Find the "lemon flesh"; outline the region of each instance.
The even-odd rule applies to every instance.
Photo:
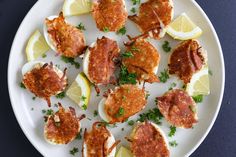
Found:
[[[204,68],[195,74],[193,76],[191,80],[187,85],[186,91],[188,92],[190,96],[205,95],[209,95],[210,93],[210,89],[209,76],[208,67],[204,67]]]
[[[194,39],[199,37],[200,35],[201,37],[202,32],[201,28],[195,25],[192,21],[187,15],[186,13],[182,13],[179,17],[174,20],[167,28],[166,32],[175,39],[183,40]]]
[[[36,30],[31,37],[30,37],[26,47],[26,53],[27,59],[28,61],[32,61],[36,59],[44,54],[50,49],[41,33],[40,32],[39,30]]]
[[[131,151],[126,148],[122,146],[121,146],[117,153],[115,157],[133,157],[132,153],[131,152]]]
[[[89,0],[65,0],[63,7],[63,12],[64,16],[71,16],[85,14],[91,12],[91,1]]]
[[[87,108],[89,102],[91,90],[90,83],[84,74],[85,73],[79,73],[75,80],[71,85],[67,91],[66,94],[68,97],[83,109]]]

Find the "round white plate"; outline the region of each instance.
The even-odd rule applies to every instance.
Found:
[[[19,123],[26,136],[42,155],[50,157],[54,156],[61,157],[70,157],[69,151],[74,147],[80,148],[77,156],[81,156],[82,140],[76,140],[67,145],[60,146],[50,145],[44,140],[43,133],[44,122],[43,117],[42,110],[47,109],[47,105],[45,101],[38,98],[32,100],[33,95],[29,92],[19,87],[22,78],[21,69],[26,62],[25,47],[28,39],[33,32],[38,29],[42,32],[44,19],[49,16],[59,14],[64,0],[39,0],[29,12],[23,21],[16,35],[13,43],[9,60],[8,71],[8,83],[10,96],[13,109]],[[225,75],[224,68],[224,62],[221,47],[216,33],[211,23],[203,11],[195,1],[191,0],[174,0],[175,18],[183,12],[186,12],[195,23],[202,28],[204,33],[199,39],[202,46],[207,50],[209,59],[208,64],[214,76],[210,76],[211,94],[204,98],[204,102],[198,105],[198,109],[199,123],[192,129],[178,129],[174,137],[167,139],[170,141],[177,140],[178,147],[170,147],[171,151],[171,156],[178,157],[188,156],[199,146],[210,130],[216,118],[219,111],[223,95]],[[104,35],[118,41],[121,49],[125,49],[121,42],[129,40],[124,36],[119,36],[114,33],[107,33],[99,32],[90,14],[80,16],[67,18],[71,24],[78,25],[81,21],[86,27],[85,35],[88,45],[95,41],[97,37],[101,37]],[[99,117],[93,118],[93,112],[97,109],[97,105],[101,98],[95,96],[95,92],[93,89],[90,104],[86,112],[83,111],[71,101],[67,98],[61,99],[52,98],[52,105],[59,101],[66,106],[71,106],[75,107],[78,114],[86,113],[92,120],[86,119],[82,121],[82,128],[91,128],[92,123],[100,119]],[[155,107],[155,97],[160,96],[167,91],[171,83],[176,82],[180,88],[183,84],[175,78],[171,77],[166,84],[158,83],[152,85],[147,84],[146,89],[152,94],[149,98],[147,107],[142,112]],[[68,73],[69,83],[71,83],[82,68],[76,69],[72,66],[61,61],[60,57],[56,57],[54,51],[47,52],[47,57],[38,59],[48,62],[52,60],[54,64],[59,64],[61,69],[68,67]],[[157,48],[161,55],[161,61],[158,73],[167,68],[167,60],[170,54],[163,51],[161,47],[164,40],[170,41],[172,48],[179,42],[172,40],[167,34],[161,41],[150,40]],[[121,139],[124,145],[128,145],[124,137],[128,135],[132,128],[127,123],[123,123],[114,128],[109,128],[117,139]],[[127,33],[132,36],[140,34],[136,26],[128,20],[126,24]],[[161,128],[168,136],[169,126],[164,119]],[[126,2],[128,11],[132,8],[131,1]],[[136,119],[138,114],[130,118],[131,119]],[[82,61],[79,58],[75,60]],[[120,130],[124,127],[124,131]]]

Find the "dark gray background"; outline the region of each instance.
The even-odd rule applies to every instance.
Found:
[[[236,105],[233,100],[233,96],[236,96],[236,81],[235,83],[236,75],[236,52],[235,48],[236,44],[236,0],[197,0],[212,22],[217,32],[221,42],[223,50],[226,67],[226,82],[224,98],[220,112],[215,124],[207,137],[198,149],[194,153],[191,157],[236,157]],[[0,156],[3,157],[41,157],[40,153],[32,146],[23,133],[18,124],[12,110],[9,98],[7,84],[7,67],[10,48],[15,34],[19,25],[29,10],[37,0],[0,0],[0,68],[0,84],[1,82],[0,91],[0,146]]]

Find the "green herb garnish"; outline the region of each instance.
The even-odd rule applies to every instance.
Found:
[[[192,96],[192,97],[196,103],[201,103],[203,100],[203,95],[198,95],[196,96]]]
[[[135,122],[133,121],[135,120],[130,120],[129,122],[128,120],[128,125],[133,126]]]
[[[125,84],[135,84],[138,82],[136,81],[137,75],[134,73],[129,73],[127,69],[124,65],[122,65],[120,70],[119,79],[119,83],[120,85]]]
[[[117,34],[125,35],[126,33],[126,27],[125,26],[123,27],[122,28],[118,30]]]
[[[176,127],[174,126],[170,126],[170,131],[168,135],[170,137],[174,136],[176,132]]]
[[[130,11],[133,13],[137,12],[136,11],[136,8],[133,7],[133,9],[132,7]]]
[[[176,87],[177,84],[176,83],[172,83],[170,87],[169,86],[169,90],[171,90],[175,87]]]
[[[46,54],[42,54],[42,58],[46,58],[48,56]]]
[[[109,28],[108,27],[104,27],[103,30],[103,32],[109,32]]]
[[[84,25],[82,25],[84,24],[80,22],[78,26],[75,28],[78,28],[80,30],[84,30],[85,31],[86,30]]]
[[[120,107],[117,114],[114,116],[118,118],[118,117],[123,116],[125,111],[124,112],[124,108]]]
[[[87,110],[87,105],[83,104],[82,107],[83,110]]]
[[[61,60],[65,62],[66,63],[70,63],[70,64],[75,66],[75,68],[79,69],[80,67],[80,63],[79,63],[74,60],[74,58],[67,57],[63,56],[61,56]]]
[[[141,0],[131,0],[133,4],[134,5],[142,3],[141,2]]]
[[[96,110],[95,109],[93,115],[94,117],[98,116],[98,111]]]
[[[174,141],[170,141],[169,144],[171,147],[176,147],[178,144],[175,140]]]
[[[131,49],[131,51],[136,51],[140,52],[140,49],[134,46],[132,46]]]
[[[56,98],[61,99],[63,99],[65,96],[65,92],[64,91],[56,95]]]
[[[35,100],[36,98],[37,97],[32,97],[32,100]]]
[[[82,96],[81,99],[83,101],[85,101],[87,98],[84,96]]]
[[[54,113],[55,112],[51,109],[46,109],[48,110],[43,109],[42,112],[44,114],[47,116],[53,115]]]
[[[124,58],[128,58],[133,57],[133,56],[132,52],[128,51],[124,51],[126,52],[122,53],[122,57]]]
[[[164,69],[163,73],[162,71],[159,77],[160,81],[160,82],[165,83],[166,83],[169,78],[168,70],[166,69]]]
[[[139,119],[138,117],[137,121],[143,122],[147,120],[153,121],[155,123],[160,125],[161,123],[160,119],[161,120],[163,116],[160,112],[159,109],[155,108],[153,109],[151,109],[147,112],[139,115]]]
[[[73,149],[69,151],[71,155],[75,156],[76,153],[78,153],[79,149],[75,147]]]
[[[163,43],[162,47],[165,52],[170,52],[171,51],[171,47],[169,46],[169,42],[168,41],[164,41],[164,45]]]
[[[213,74],[214,73],[210,70],[208,70],[208,74],[212,76]]]
[[[20,85],[21,88],[26,89],[25,84],[24,86],[23,82],[21,82]]]
[[[77,134],[76,138],[77,140],[81,140],[82,138],[82,128],[81,128],[79,133]]]

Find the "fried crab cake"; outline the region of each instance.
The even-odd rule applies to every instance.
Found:
[[[115,155],[116,149],[116,145],[121,141],[115,141],[115,139],[111,132],[107,129],[104,123],[100,122],[95,122],[92,127],[92,130],[89,132],[88,133],[85,129],[83,146],[82,153],[82,157],[114,157]]]
[[[140,111],[145,107],[147,103],[146,98],[146,94],[144,89],[140,89],[135,85],[122,85],[122,86],[115,88],[114,92],[109,93],[107,97],[102,99],[99,104],[98,109],[100,117],[105,121],[111,124],[118,122],[123,122],[129,118],[129,117],[134,115]]]
[[[128,139],[130,142],[130,146],[132,153],[135,157],[169,157],[170,155],[169,149],[167,144],[167,140],[164,134],[160,128],[155,124],[150,122],[144,122],[142,123],[138,123],[133,130],[130,136],[130,139]]]
[[[46,117],[47,119],[44,129],[44,136],[47,142],[48,142],[51,144],[66,144],[74,140],[80,131],[80,120],[84,118],[86,116],[84,115],[80,116],[82,117],[76,117],[75,109],[71,107],[68,109],[64,109],[60,103],[58,103],[59,110],[55,113]]]
[[[124,53],[129,53],[133,54],[128,57],[123,56],[122,59],[122,64],[126,66],[129,73],[134,73],[137,75],[137,79],[139,82],[143,81],[151,83],[155,82],[159,82],[159,80],[157,76],[155,74],[157,73],[158,67],[160,60],[160,56],[156,48],[150,43],[145,39],[139,38],[134,41],[128,44],[124,44],[126,45],[126,52]]]
[[[188,93],[184,91],[179,89],[177,89],[169,91],[162,96],[161,97],[157,97],[157,105],[160,111],[167,121],[172,125],[177,127],[186,128],[192,128],[192,127],[197,121],[196,104],[192,97],[188,95]]]
[[[206,62],[207,56],[206,57],[206,52],[202,49],[197,40],[188,40],[179,44],[173,51],[169,59],[169,65],[168,63],[169,69],[169,73],[177,75],[185,84],[189,83],[194,73],[195,73],[202,69]]]
[[[136,23],[140,30],[143,34],[145,36],[149,36],[155,39],[159,39],[163,37],[165,33],[165,27],[170,24],[170,23],[173,18],[173,4],[172,0],[148,0],[140,5],[139,12],[139,14],[137,15],[128,16],[129,19],[135,23]]]
[[[97,28],[101,31],[106,31],[104,30],[115,32],[122,28],[124,26],[127,19],[128,14],[125,7],[125,3],[124,0],[94,0],[93,4],[92,5],[92,15],[94,19],[96,22]]]
[[[62,12],[61,12],[58,17],[56,16],[52,16],[48,18],[46,18],[44,26],[44,35],[47,42],[50,47],[59,54],[63,55],[64,56],[74,58],[82,54],[83,52],[86,48],[85,38],[82,32],[74,26],[69,24],[66,22]]]
[[[102,39],[97,39],[96,43],[91,44],[91,46],[86,50],[83,61],[83,70],[85,74],[90,81],[91,82],[96,85],[105,85],[111,83],[114,78],[115,65],[115,61],[119,56],[120,50],[118,46],[117,42],[105,37],[100,38]]]
[[[66,68],[63,72],[51,63],[50,64],[36,61],[32,61],[25,64],[22,69],[23,78],[22,82],[28,90],[32,92],[37,97],[45,99],[47,101],[49,108],[51,104],[50,100],[50,97],[58,94],[65,90],[65,89],[67,85]]]

